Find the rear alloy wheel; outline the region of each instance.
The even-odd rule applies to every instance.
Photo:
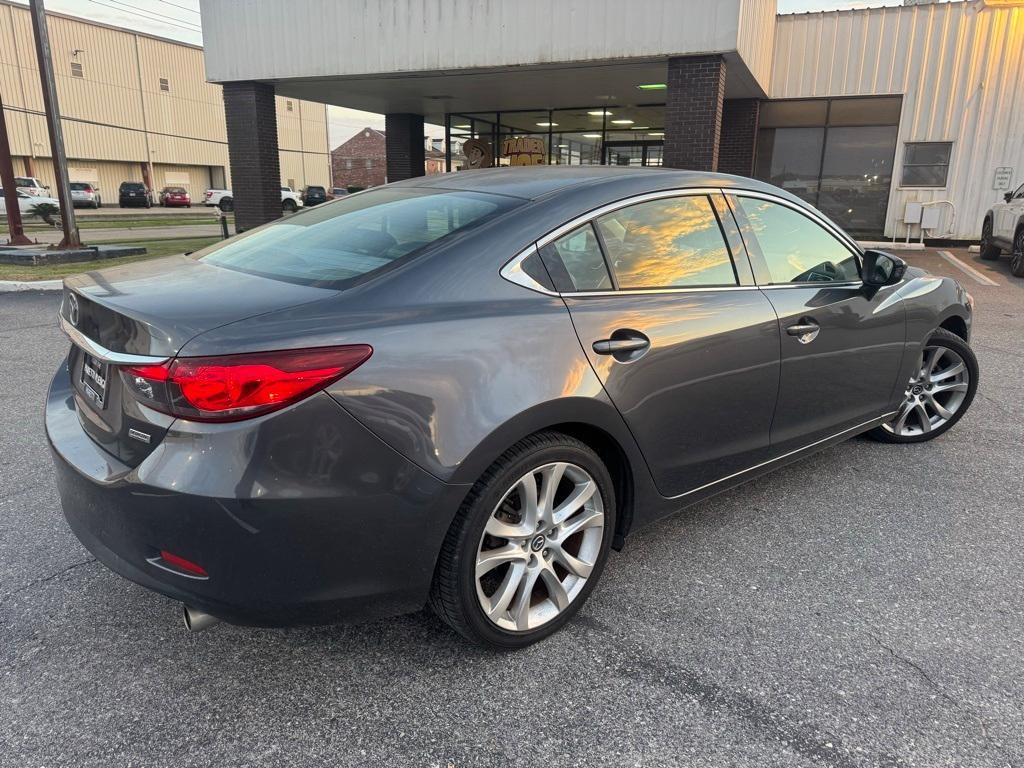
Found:
[[[975,355],[967,343],[951,332],[939,328],[925,345],[918,367],[908,383],[903,401],[895,417],[889,422],[869,432],[869,436],[884,442],[909,443],[931,440],[947,431],[965,414],[974,398],[978,381],[978,367]]]
[[[979,251],[980,258],[986,260],[996,260],[1000,258],[1001,254],[1001,248],[993,242],[993,225],[991,219],[986,219],[983,224],[982,234],[980,242]]]
[[[218,205],[218,206],[222,212],[229,212],[233,211],[233,198],[222,198]]]
[[[443,546],[431,594],[431,606],[439,616],[471,641],[503,650],[523,647],[550,635],[566,623],[587,598],[602,571],[615,525],[614,491],[607,469],[589,446],[559,433],[542,433],[526,439],[505,454],[473,488],[451,528]]]
[[[1024,277],[1024,227],[1020,227],[1015,234],[1012,251],[1012,255],[1010,263],[1010,270],[1013,275],[1017,277]]]

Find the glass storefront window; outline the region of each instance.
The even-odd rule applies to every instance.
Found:
[[[488,167],[524,164],[545,163],[564,165],[599,164],[662,165],[664,105],[600,105],[560,110],[537,110],[495,113],[448,114],[449,142],[452,171],[478,166],[467,155],[464,147],[469,146],[478,163],[482,153],[486,157]]]
[[[879,236],[883,233],[891,184],[901,105],[901,97],[870,97],[766,102],[762,104],[755,162],[755,176],[787,190],[820,209],[855,236]]]

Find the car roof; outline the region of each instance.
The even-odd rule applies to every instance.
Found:
[[[726,174],[661,168],[600,166],[529,166],[460,171],[456,173],[425,176],[394,183],[393,186],[447,189],[482,192],[507,195],[532,200],[538,199],[570,187],[589,186],[613,186],[620,184],[630,187],[632,193],[678,188],[707,187],[720,187],[761,191],[806,204],[782,189],[758,180]]]

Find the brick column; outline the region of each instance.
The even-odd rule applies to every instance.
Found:
[[[410,113],[392,113],[385,116],[387,182],[391,182],[425,175],[424,119],[422,115]]]
[[[236,229],[239,233],[282,216],[280,168],[274,90],[272,85],[247,81],[224,83],[223,88]]]
[[[718,171],[748,177],[753,177],[759,117],[760,99],[729,99],[724,102],[718,164]]]
[[[725,86],[726,64],[721,55],[670,58],[668,63],[665,132],[664,166],[676,168],[709,171],[717,171]]]

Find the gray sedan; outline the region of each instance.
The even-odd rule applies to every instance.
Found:
[[[85,546],[113,571],[185,604],[186,623],[194,630],[224,621],[266,625],[364,618],[416,610],[426,605],[469,640],[506,650],[536,642],[568,622],[595,587],[610,550],[622,547],[631,532],[687,505],[861,433],[892,444],[929,441],[949,430],[968,410],[978,383],[978,365],[969,345],[973,300],[955,281],[926,274],[883,252],[863,250],[822,214],[781,189],[739,177],[666,170],[588,167],[485,170],[422,178],[347,196],[193,253],[68,278],[59,317],[71,346],[51,385],[45,415],[66,519]]]

